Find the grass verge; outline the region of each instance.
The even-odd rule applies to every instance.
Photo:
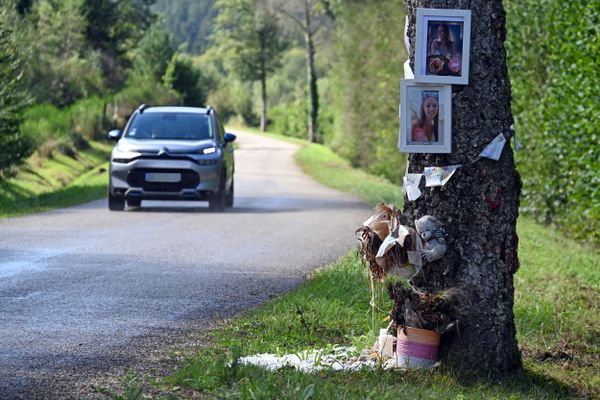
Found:
[[[518,226],[521,243],[520,253],[522,265],[515,278],[516,294],[515,314],[519,341],[523,354],[524,370],[501,381],[480,380],[458,375],[444,368],[425,371],[385,371],[381,370],[344,373],[329,371],[308,374],[289,369],[272,372],[235,363],[239,356],[260,353],[284,354],[319,348],[329,348],[334,344],[365,346],[375,341],[373,331],[384,326],[383,317],[391,305],[382,287],[377,290],[378,313],[373,317],[369,307],[370,294],[367,276],[356,254],[349,254],[333,265],[316,273],[310,280],[294,291],[230,321],[225,328],[213,332],[210,346],[187,357],[182,366],[169,377],[155,382],[155,387],[174,397],[266,399],[276,398],[297,399],[362,399],[366,398],[387,399],[539,399],[600,398],[600,351],[599,274],[600,256],[596,250],[578,244],[521,217]],[[381,200],[400,204],[401,188],[352,168],[324,147],[305,143],[296,158],[305,171],[319,181],[344,191],[352,192],[369,203]]]
[[[21,167],[15,177],[0,182],[0,218],[20,215],[79,204],[106,196],[108,159],[112,146],[106,143],[90,142],[90,149],[78,152],[74,158],[57,152],[51,158],[43,159],[35,155],[29,158],[25,165]]]
[[[527,219],[519,218],[521,268],[515,277],[515,312],[518,335],[525,367],[522,373],[501,381],[468,380],[442,368],[430,371],[368,371],[349,373],[325,371],[308,375],[288,368],[275,373],[234,363],[238,356],[266,352],[279,354],[300,352],[311,348],[327,348],[334,344],[365,346],[375,341],[373,320],[380,322],[390,305],[382,288],[377,291],[378,315],[370,315],[368,279],[355,254],[350,254],[331,266],[316,273],[310,280],[293,292],[232,320],[226,328],[213,332],[211,346],[188,357],[170,378],[155,381],[154,386],[169,397],[248,398],[388,399],[405,398],[467,399],[558,399],[582,397],[600,398],[600,273],[600,256],[597,250],[580,245],[549,229],[540,226]],[[77,204],[106,196],[106,161],[110,145],[93,143],[91,150],[79,153],[76,160],[62,155],[43,161],[33,157],[15,178],[0,183],[0,218]],[[384,201],[401,205],[402,188],[356,169],[324,147],[288,138],[302,147],[295,158],[307,173],[320,182],[356,195],[369,204]],[[144,383],[134,381],[127,375],[126,398],[142,398]]]

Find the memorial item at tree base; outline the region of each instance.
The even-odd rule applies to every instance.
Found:
[[[419,273],[424,263],[432,262],[443,257],[447,250],[446,239],[445,241],[446,232],[441,223],[436,217],[426,215],[420,218],[415,222],[416,229],[409,227],[408,223],[395,206],[381,203],[375,207],[376,213],[366,221],[356,232],[359,242],[359,250],[362,260],[368,264],[372,274],[382,281],[389,274],[406,278],[410,278]]]
[[[396,357],[397,366],[403,368],[420,368],[431,367],[436,363],[439,343],[440,338],[440,334],[434,331],[408,327],[404,327],[404,329],[398,329]]]

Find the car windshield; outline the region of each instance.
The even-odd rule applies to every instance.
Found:
[[[208,139],[213,137],[209,116],[204,114],[195,113],[161,112],[149,112],[136,115],[124,137],[135,139],[162,139],[185,140],[199,140]]]

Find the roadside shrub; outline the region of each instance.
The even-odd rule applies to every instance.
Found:
[[[558,0],[522,0],[507,2],[508,39],[506,44],[513,95],[513,110],[517,135],[526,148],[515,157],[523,180],[522,212],[533,214],[540,222],[555,223],[578,238],[600,242],[600,147],[598,143],[600,136],[600,114],[597,109],[600,99],[597,84],[600,80],[597,56],[600,52],[600,37],[598,27],[600,12],[600,3],[593,0],[584,0],[577,2],[565,2]]]
[[[49,104],[42,104],[30,107],[24,114],[24,120],[21,126],[21,132],[30,137],[34,138],[35,144],[38,149],[46,142],[52,139],[56,141],[67,137],[71,129],[71,113],[70,108],[60,109],[53,105]]]
[[[104,138],[105,131],[113,124],[107,114],[107,105],[110,100],[97,97],[92,97],[77,102],[71,106],[71,125],[73,132],[77,133],[82,139],[93,140],[99,140]]]
[[[26,136],[31,138],[39,155],[43,158],[51,158],[56,150],[72,158],[76,158],[77,150],[84,150],[89,148],[89,140],[97,140],[104,137],[104,130],[103,113],[105,101],[97,97],[77,101],[71,107],[58,108],[50,104],[35,105],[29,108],[24,115],[24,120],[20,127],[22,133]]]
[[[270,131],[283,135],[300,138],[307,138],[307,121],[308,115],[306,108],[306,102],[301,100],[297,100],[289,104],[279,104],[270,108],[268,113],[269,121],[268,127]]]

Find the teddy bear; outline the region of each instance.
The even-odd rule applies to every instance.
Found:
[[[415,226],[416,230],[423,242],[423,248],[421,251],[421,255],[424,262],[430,263],[443,257],[447,250],[447,246],[445,238],[447,234],[443,227],[441,222],[436,218],[430,215],[426,215],[415,221]]]

